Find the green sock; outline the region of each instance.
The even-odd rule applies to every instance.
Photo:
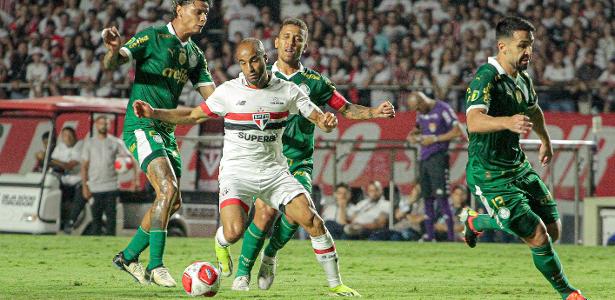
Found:
[[[163,257],[167,233],[166,230],[157,229],[155,230],[150,230],[150,260],[146,269],[151,270],[158,267],[163,265],[162,257]]]
[[[293,237],[299,226],[291,224],[286,218],[283,213],[280,218],[277,219],[274,225],[274,229],[271,237],[269,243],[265,249],[264,254],[270,257],[275,257],[278,251]]]
[[[576,289],[569,284],[568,280],[563,271],[558,255],[552,247],[550,239],[547,244],[536,248],[531,248],[532,256],[534,263],[536,267],[556,290],[557,290],[564,299]]]
[[[263,246],[265,239],[265,234],[252,222],[244,233],[242,245],[241,254],[238,260],[238,267],[236,277],[242,276],[249,275],[257,258],[259,253]]]
[[[150,242],[150,234],[144,230],[140,225],[135,234],[128,245],[123,251],[124,257],[126,260],[131,261],[139,257],[140,253],[145,250],[148,246]]]
[[[479,232],[481,232],[484,230],[494,229],[495,230],[501,230],[501,228],[497,223],[495,219],[486,214],[479,214],[479,215],[475,217],[472,221],[472,226],[473,224],[475,230]]]

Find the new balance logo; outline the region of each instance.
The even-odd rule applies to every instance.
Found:
[[[244,106],[246,104],[246,100],[240,100],[238,101],[237,101],[235,105],[238,106]]]
[[[282,105],[285,103],[283,102],[276,97],[274,97],[273,100],[271,100],[270,104],[275,105]]]

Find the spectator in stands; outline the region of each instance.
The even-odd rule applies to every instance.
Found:
[[[48,65],[42,62],[42,51],[38,48],[36,48],[31,51],[32,62],[27,65],[26,72],[26,80],[30,85],[30,91],[29,98],[39,97],[43,97],[43,85],[46,81],[48,76]]]
[[[379,56],[375,56],[370,63],[370,67],[368,70],[368,79],[365,84],[368,85],[390,85],[393,80],[391,68],[386,63],[383,57]],[[394,94],[390,91],[385,89],[378,89],[376,88],[371,90],[370,95],[370,101],[371,101],[369,106],[376,107],[384,101],[388,101],[395,102]]]
[[[83,143],[77,139],[75,130],[71,127],[64,127],[61,132],[61,141],[57,143],[56,147],[52,153],[50,165],[61,175],[62,203],[62,209],[61,218],[63,222],[63,228],[65,233],[70,234],[72,231],[74,223],[83,209],[83,201],[81,189],[81,178],[80,174],[81,166],[81,154]]]
[[[426,217],[424,213],[424,208],[419,200],[420,192],[420,185],[415,184],[405,201],[400,201],[399,206],[395,211],[395,222],[393,228],[386,230],[381,230],[371,235],[369,240],[374,240],[415,241],[420,239],[423,234],[423,224]]]
[[[416,127],[409,132],[408,142],[421,146],[419,162],[419,183],[421,187],[421,196],[425,203],[425,212],[427,216],[425,223],[426,230],[425,241],[431,241],[435,238],[434,224],[437,220],[434,205],[436,201],[440,211],[447,216],[448,240],[453,242],[454,238],[453,217],[447,195],[449,164],[449,157],[448,152],[449,142],[462,136],[462,132],[455,113],[447,103],[429,98],[422,92],[413,92],[408,99],[408,109],[417,111]]]
[[[344,183],[338,183],[335,188],[334,197],[333,201],[325,204],[323,208],[321,216],[325,222],[325,225],[334,238],[341,238],[344,233],[344,226],[349,223],[347,213],[348,210],[352,210],[354,205],[351,201],[351,194],[350,187]]]
[[[95,125],[96,131],[95,135],[84,142],[81,159],[82,194],[86,202],[93,198],[94,202],[92,206],[93,224],[93,231],[94,235],[98,235],[102,234],[102,221],[103,211],[106,218],[105,234],[109,235],[115,235],[116,231],[116,201],[119,194],[118,177],[114,166],[117,159],[122,157],[127,159],[132,160],[131,156],[121,140],[112,135],[108,134],[108,117],[101,115],[95,119]],[[138,178],[136,172],[137,168],[134,166],[134,183],[136,188]]]
[[[311,11],[310,7],[306,4],[304,0],[288,0],[283,2],[282,0],[281,7],[280,19],[283,20],[287,18],[300,18],[302,15],[309,14]]]
[[[253,4],[249,4],[247,0],[240,0],[238,4],[234,5],[230,5],[224,14],[224,19],[228,35],[228,40],[230,41],[234,39],[235,33],[239,32],[244,37],[249,37],[256,23],[260,21],[260,12]]]
[[[345,214],[347,223],[344,227],[344,232],[346,237],[354,239],[368,238],[373,234],[381,230],[386,229],[390,211],[390,202],[384,198],[382,186],[379,181],[371,181],[367,188],[367,198],[357,203],[355,206],[344,209],[340,205],[340,214]]]
[[[94,61],[93,50],[87,49],[84,53],[83,60],[76,66],[73,77],[76,83],[81,83],[81,88],[80,95],[93,95],[93,84],[97,81],[100,71],[100,61]]]
[[[3,61],[0,61],[0,99],[8,99],[10,95],[10,93],[6,87],[1,86],[1,85],[5,84],[9,84],[9,81],[8,70],[2,62]]]

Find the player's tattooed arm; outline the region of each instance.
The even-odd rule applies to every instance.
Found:
[[[202,109],[201,107],[189,108],[165,109],[158,109],[152,108],[150,104],[141,100],[135,100],[133,103],[133,109],[136,116],[140,118],[150,118],[173,124],[195,124],[200,123],[210,118]]]
[[[373,108],[363,106],[358,104],[346,103],[339,111],[344,117],[350,119],[363,120],[377,118],[395,118],[395,110],[393,105],[389,101],[385,101],[377,107]]]
[[[110,28],[105,28],[102,33],[103,42],[105,46],[108,50],[106,54],[103,59],[103,67],[107,70],[116,70],[120,65],[125,63],[129,61],[129,58],[120,52],[121,44],[121,38],[119,32],[115,26]]]

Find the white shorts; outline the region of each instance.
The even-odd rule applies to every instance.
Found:
[[[224,174],[219,174],[219,209],[229,205],[240,205],[247,214],[255,198],[259,198],[272,208],[279,210],[297,196],[303,194],[311,201],[309,194],[305,189],[290,173],[287,168],[281,167],[269,170],[265,173],[257,173],[244,171],[228,172],[231,170],[225,170]]]

